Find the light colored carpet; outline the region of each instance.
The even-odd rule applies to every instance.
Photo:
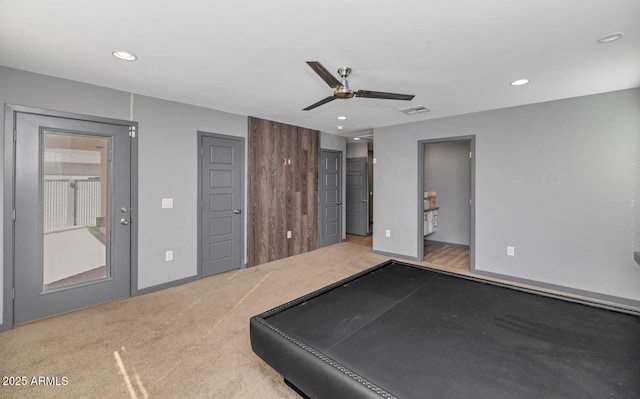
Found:
[[[27,386],[0,386],[0,398],[262,398],[300,398],[282,382],[282,378],[251,351],[249,337],[249,318],[264,311],[387,260],[384,256],[372,254],[370,248],[345,242],[304,254],[246,269],[236,270],[154,293],[101,305],[26,325],[0,334],[0,376],[26,376]],[[49,377],[48,383],[58,382],[58,386],[31,384],[34,377]]]

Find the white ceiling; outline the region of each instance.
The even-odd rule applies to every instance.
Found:
[[[293,0],[184,0],[172,2],[153,0],[0,0],[0,65],[244,115],[248,115],[349,136],[364,134],[372,128],[420,120],[604,92],[640,86],[640,0],[369,0],[315,1]],[[331,94],[331,90],[304,61],[320,61],[333,73],[342,65],[354,69],[349,79],[350,88],[416,94],[412,101],[364,99],[336,100],[309,112],[301,109]],[[119,61],[110,54],[115,50],[128,50],[140,58],[134,62]],[[431,112],[408,116],[397,110],[414,105],[425,105]],[[597,43],[599,37],[622,30],[625,38],[608,44]],[[509,83],[522,77],[532,80],[528,85],[513,88]],[[346,115],[347,121],[335,120],[338,115]]]

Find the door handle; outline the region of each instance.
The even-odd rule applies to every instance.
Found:
[[[337,205],[341,205],[342,202],[341,201],[337,201],[336,205],[337,203]]]
[[[240,209],[236,209],[232,211],[235,213],[233,214],[240,214],[241,212],[241,210]]]
[[[130,222],[131,221],[127,218],[122,218],[121,220],[120,218],[120,223],[124,225],[128,225]]]

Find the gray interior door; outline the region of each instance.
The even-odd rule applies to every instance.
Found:
[[[130,293],[131,149],[128,126],[17,112],[15,118],[15,175],[14,286],[15,290],[14,313],[14,325],[124,297],[128,297]]]
[[[201,269],[203,277],[220,273],[241,267],[242,233],[243,220],[241,212],[243,207],[242,192],[242,140],[205,136],[201,136],[201,153],[201,233]]]
[[[319,181],[320,179],[319,195],[320,199],[319,204],[319,226],[320,230],[319,239],[319,247],[322,247],[340,242],[341,240],[342,213],[341,202],[342,197],[341,190],[341,161],[342,153],[337,151],[325,150],[321,150],[321,163]]]
[[[346,233],[351,234],[365,236],[368,234],[369,220],[369,215],[368,200],[369,196],[368,187],[368,162],[367,158],[347,158],[346,207]]]

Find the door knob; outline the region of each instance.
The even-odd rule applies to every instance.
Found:
[[[128,225],[130,222],[131,221],[127,218],[122,218],[121,220],[120,218],[120,223],[124,225]]]
[[[240,209],[236,209],[232,211],[235,213],[233,214],[240,214],[241,212],[241,210]]]

